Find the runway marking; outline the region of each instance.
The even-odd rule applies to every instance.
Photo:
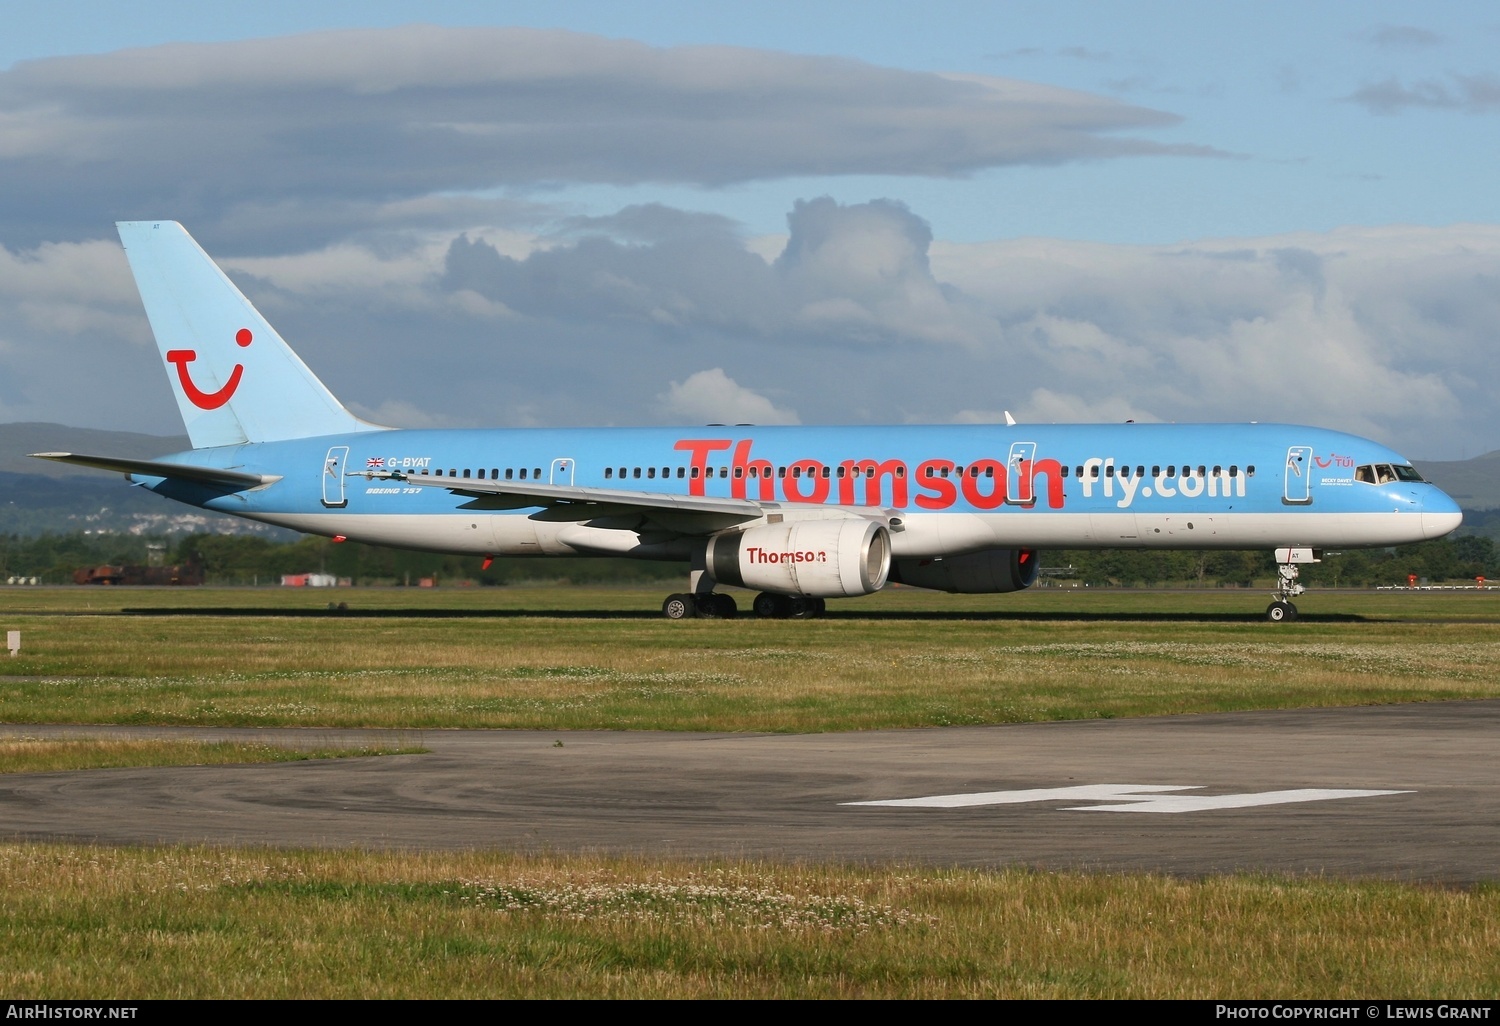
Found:
[[[994,805],[1087,800],[1119,803],[1066,807],[1058,811],[1095,811],[1160,813],[1169,814],[1411,793],[1405,790],[1380,790],[1305,788],[1253,793],[1214,795],[1185,795],[1168,793],[1200,789],[1199,785],[1094,784],[1063,787],[943,795],[915,798],[840,803],[851,806],[930,808],[961,808]]]

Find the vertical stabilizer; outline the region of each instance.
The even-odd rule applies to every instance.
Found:
[[[117,227],[193,447],[200,448],[378,429],[347,411],[180,225],[170,221],[118,222]]]

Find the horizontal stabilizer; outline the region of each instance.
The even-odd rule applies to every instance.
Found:
[[[133,475],[191,481],[237,491],[267,485],[281,479],[279,475],[262,475],[223,469],[182,464],[67,453],[32,453],[30,457]]]

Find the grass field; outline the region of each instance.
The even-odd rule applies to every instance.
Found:
[[[828,618],[809,621],[666,621],[654,615],[656,592],[602,589],[346,589],[332,594],[351,608],[330,613],[327,596],[267,589],[91,589],[0,590],[0,626],[23,631],[21,655],[0,665],[0,721],[271,726],[829,731],[1490,697],[1500,695],[1500,595],[1325,592],[1307,597],[1302,622],[1274,625],[1259,620],[1260,598],[1249,592],[1050,592],[983,598],[938,596],[907,590],[834,605]]]
[[[131,848],[0,844],[0,988],[9,997],[966,997],[1500,997],[1500,887],[1456,891],[1387,882],[1245,877],[1184,881],[1145,875],[523,857],[496,852],[440,854]],[[0,722],[817,731],[1500,696],[1500,594],[1311,592],[1295,625],[1261,622],[1266,596],[1248,591],[1043,591],[968,599],[902,590],[838,604],[818,621],[661,621],[659,592],[616,589],[117,590],[0,588],[0,629],[22,631],[21,656],[0,662]],[[10,772],[78,766],[12,762]],[[140,759],[181,759],[157,749]]]
[[[129,849],[0,845],[0,989],[9,997],[110,995],[128,998],[315,997],[682,997],[1496,998],[1500,993],[1500,890],[1448,891],[1393,884],[1235,877],[1189,882],[1160,877],[953,870],[523,857],[481,852],[446,854]]]

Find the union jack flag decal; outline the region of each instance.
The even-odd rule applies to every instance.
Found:
[[[385,467],[385,460],[380,457],[369,457],[366,462],[367,469],[377,469]]]

